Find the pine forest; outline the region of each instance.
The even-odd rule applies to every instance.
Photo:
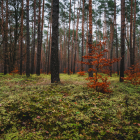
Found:
[[[65,140],[138,140],[140,139],[140,0],[0,0],[0,140],[56,140],[60,139]]]

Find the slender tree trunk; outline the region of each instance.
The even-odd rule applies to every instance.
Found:
[[[113,22],[111,26],[112,27],[112,31],[111,31],[111,43],[110,44],[111,44],[110,61],[112,61],[112,54],[113,54],[113,41],[114,41],[114,27],[116,27],[116,0],[114,0],[114,3],[115,3],[115,7],[114,7],[114,19]],[[112,77],[112,65],[110,66],[110,76]],[[115,26],[114,25],[115,25]]]
[[[122,0],[121,3],[121,56],[120,71],[120,82],[121,82],[125,81],[121,78],[124,77],[124,58],[125,48],[125,44],[124,40],[125,42],[124,36],[125,38],[125,0]]]
[[[79,61],[79,43],[78,30],[77,33],[77,45],[76,43],[77,51],[77,59],[75,60]],[[79,20],[80,12],[81,4],[81,0],[80,1],[79,9],[78,16],[78,27],[79,25]],[[81,70],[80,69],[80,63],[77,62],[77,71]]]
[[[49,27],[49,23],[48,25],[48,29],[47,36],[46,49],[46,68],[45,73],[46,71],[48,75],[47,66],[48,62],[47,61],[47,56],[49,55],[49,50],[48,43],[48,39]],[[48,52],[48,55],[47,54]]]
[[[89,36],[88,41],[89,53],[90,56],[90,53],[92,53],[92,48],[91,50],[92,44],[92,0],[89,0]],[[91,69],[93,67],[91,63],[92,61],[92,59],[89,59],[89,64],[90,62],[89,69]],[[93,71],[89,71],[89,73],[88,71],[89,77],[93,77]]]
[[[75,69],[75,67],[77,63],[76,62],[76,56],[78,61],[78,31],[79,21],[80,8],[79,10],[79,13],[77,8],[77,22],[76,33],[76,37],[75,50],[74,58],[74,62],[73,75],[75,72],[76,67]],[[80,1],[80,2],[79,9],[81,4],[81,0]],[[77,48],[77,53],[76,51]]]
[[[74,42],[74,61],[73,70],[73,74],[75,74],[76,67],[75,69],[76,61],[76,49],[77,45],[78,31],[78,8],[77,11],[77,20],[76,33],[76,40]]]
[[[14,36],[14,41],[13,54],[12,58],[13,60],[12,59],[11,71],[13,71],[15,67],[17,52],[17,50],[16,52],[17,48],[18,34],[18,13],[17,9],[19,8],[15,7],[14,7],[15,9],[14,13],[15,11],[15,17],[14,15],[15,19],[15,23]]]
[[[4,48],[5,46],[4,53],[4,75],[8,74],[7,73],[7,61],[8,63],[7,59],[7,55],[8,41],[8,0],[6,0],[6,19],[5,32],[5,44]]]
[[[26,2],[26,15],[27,13],[26,18],[27,18],[26,21],[26,27],[27,33],[26,37],[27,35],[26,41],[27,39],[26,53],[27,53],[26,64],[26,76],[29,77],[30,75],[30,48],[29,50],[30,46],[30,42],[29,38],[30,40],[29,31],[29,0],[26,0],[27,4]]]
[[[84,6],[85,0],[83,0],[83,4],[82,15],[82,42],[81,53],[82,53],[81,57],[81,61],[83,62],[83,57],[84,45],[84,9],[85,7]],[[83,64],[82,62],[81,65],[81,71],[83,71],[84,70],[83,65]]]
[[[11,65],[10,60],[11,62],[11,46],[9,46],[9,50],[8,50],[10,53],[9,53],[8,66],[9,73],[11,73]],[[9,21],[10,33],[9,32],[10,36],[10,44],[12,44],[12,28],[10,20]]]
[[[136,0],[135,0],[134,9],[134,18],[133,31],[133,65],[135,65],[135,31],[136,17]]]
[[[51,55],[51,83],[59,82],[60,81],[59,74],[59,67],[58,52],[58,43],[59,27],[59,0],[53,0],[53,6],[52,21],[52,40]]]
[[[118,59],[118,38],[117,35],[118,37],[117,32],[117,27],[116,29],[116,56]],[[119,62],[117,60],[117,75],[119,75]]]
[[[60,37],[60,44],[58,45],[60,45],[59,58],[59,65],[60,63],[59,71],[61,74],[62,70],[62,34]]]
[[[112,57],[113,49],[113,43],[114,29],[114,23],[111,23],[110,27],[111,25],[110,33],[111,31],[110,36],[111,36],[110,39],[110,50],[111,48],[110,53],[110,61],[112,61]],[[112,65],[110,65],[109,69],[110,67],[110,75],[112,78]]]
[[[73,55],[74,57],[73,53],[74,43],[74,35],[75,23],[75,1],[74,4],[74,16],[73,29],[73,35],[72,42],[72,46],[71,59],[71,73],[73,70],[73,66],[74,68],[73,61]]]
[[[36,73],[38,75],[40,75],[40,67],[41,53],[41,38],[40,25],[40,17],[41,11],[40,13],[41,7],[41,0],[39,0],[39,9],[38,22],[38,40],[37,53],[37,60]]]
[[[1,27],[2,39],[4,41],[4,26],[3,13],[3,0],[1,2]],[[5,42],[3,42],[3,43],[4,43]],[[3,46],[4,46],[4,45],[3,44]]]
[[[47,70],[47,74],[49,74],[50,70],[50,62],[49,64],[50,60],[50,40],[49,38],[48,49],[48,57]]]
[[[4,25],[3,12],[3,0],[2,0],[1,5],[1,12],[2,18],[1,16],[2,20],[1,27],[2,38],[3,42],[2,41],[3,48],[3,52],[5,52],[5,46],[4,48],[5,42],[5,40],[4,35],[5,37],[4,29]],[[4,56],[3,55],[3,57],[4,57]],[[3,68],[4,70],[4,67]]]
[[[48,62],[48,72],[50,73],[51,72],[50,68],[51,62],[51,54],[52,40],[52,33],[51,35],[52,31],[52,21],[53,7],[53,0],[51,2],[51,11],[50,24],[50,32],[49,45],[49,49]]]
[[[69,61],[69,52],[70,46],[69,48],[70,40],[70,28],[71,16],[71,0],[70,0],[70,4],[69,15],[69,32],[68,45],[68,74],[70,74]]]
[[[66,53],[66,38],[65,33],[66,35],[65,31],[66,33],[65,28],[65,21],[64,23],[64,41],[63,45],[64,55],[64,70],[66,70],[66,58],[67,60]]]
[[[50,61],[51,49],[51,18],[50,20],[50,34],[48,48],[48,60],[47,71],[47,75],[50,71]]]
[[[118,41],[117,34],[117,29],[116,16],[116,0],[114,0],[115,5],[114,10],[114,25],[116,33],[116,37],[115,35],[116,41],[116,56],[118,60]],[[119,75],[119,70],[118,61],[117,62],[117,75]]]
[[[74,39],[75,35],[74,29],[75,31],[75,0],[74,2],[74,16],[73,29],[73,34],[72,43],[72,47],[71,60],[71,72],[74,72],[74,67],[75,69],[74,64],[74,60],[73,62],[74,58],[73,60],[74,53],[73,50],[75,45],[74,41],[75,43]]]
[[[35,71],[34,70],[34,62],[35,48],[35,43],[36,29],[36,0],[34,0],[34,29],[33,42],[33,46],[31,54],[31,73],[32,75]]]
[[[41,32],[41,47],[42,49],[42,42],[43,34],[43,30],[44,18],[44,0],[43,1],[42,14],[42,19]],[[43,61],[42,63],[42,56],[43,58],[42,53],[43,53],[42,50],[41,48],[41,65],[42,67],[41,68],[43,71],[43,63],[42,65]]]
[[[103,34],[103,42],[105,40],[106,42],[107,38],[107,31],[106,18],[106,12],[104,10],[104,21]],[[107,58],[107,52],[105,52],[105,58]],[[104,49],[106,49],[106,43],[104,46]]]
[[[131,10],[130,23],[130,66],[134,65],[133,64],[133,53],[132,40],[132,36],[133,32],[132,34],[132,29],[133,15],[133,0],[131,0]]]
[[[89,16],[87,11],[87,26],[86,39],[86,57],[88,54],[88,49],[89,51],[88,42],[88,37],[89,39],[88,32],[89,32],[88,29],[88,20],[89,22],[88,18]],[[88,72],[88,65],[86,65],[86,69]]]
[[[20,51],[20,75],[22,75],[22,54],[23,40],[23,0],[22,1],[22,7],[21,20],[21,40],[20,44],[21,42]]]

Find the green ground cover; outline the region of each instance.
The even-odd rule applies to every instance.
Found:
[[[86,85],[88,81],[84,79],[88,76],[87,75],[80,77],[76,74],[72,75],[60,74],[60,78],[61,82],[58,84],[51,84],[50,81],[51,76],[49,75],[41,74],[40,76],[32,75],[28,79],[24,74],[23,76],[17,75],[6,75],[0,74],[0,139],[5,140],[42,140],[46,139],[53,140],[57,139],[68,140],[85,140],[89,139],[96,140],[138,140],[140,139],[140,86],[134,86],[129,83],[119,83],[119,77],[114,75],[108,79],[111,83],[110,87],[113,92],[108,94],[99,93],[92,89],[88,89]]]

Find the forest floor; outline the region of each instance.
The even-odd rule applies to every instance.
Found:
[[[41,74],[40,76],[32,75],[28,78],[25,75],[21,76],[17,74],[13,75],[6,75],[0,74],[0,140],[42,140],[46,139],[53,140],[57,139],[68,140],[86,140],[90,139],[95,140],[140,140],[140,86],[135,86],[128,83],[120,83],[117,75],[113,74],[113,77],[109,77],[110,85],[110,89],[114,91],[111,93],[104,93],[97,92],[93,89],[88,89],[86,85],[88,81],[84,79],[87,78],[87,74],[81,78],[77,74],[71,75],[64,74],[60,74],[60,78],[61,82],[58,84],[51,84],[51,75]]]

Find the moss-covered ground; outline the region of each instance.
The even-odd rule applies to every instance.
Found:
[[[86,140],[90,139],[95,140],[140,140],[140,86],[134,86],[129,83],[120,83],[118,75],[113,75],[113,77],[109,77],[109,81],[111,82],[110,87],[114,92],[106,94],[95,92],[95,89],[88,89],[86,85],[88,81],[84,79],[88,76],[87,75],[80,77],[76,74],[72,75],[60,74],[60,78],[61,82],[57,84],[51,84],[51,76],[49,75],[41,74],[40,76],[32,75],[28,78],[24,75],[23,76],[17,75],[6,75],[0,74],[0,140],[46,140],[44,139],[52,140],[58,139],[67,140]]]

